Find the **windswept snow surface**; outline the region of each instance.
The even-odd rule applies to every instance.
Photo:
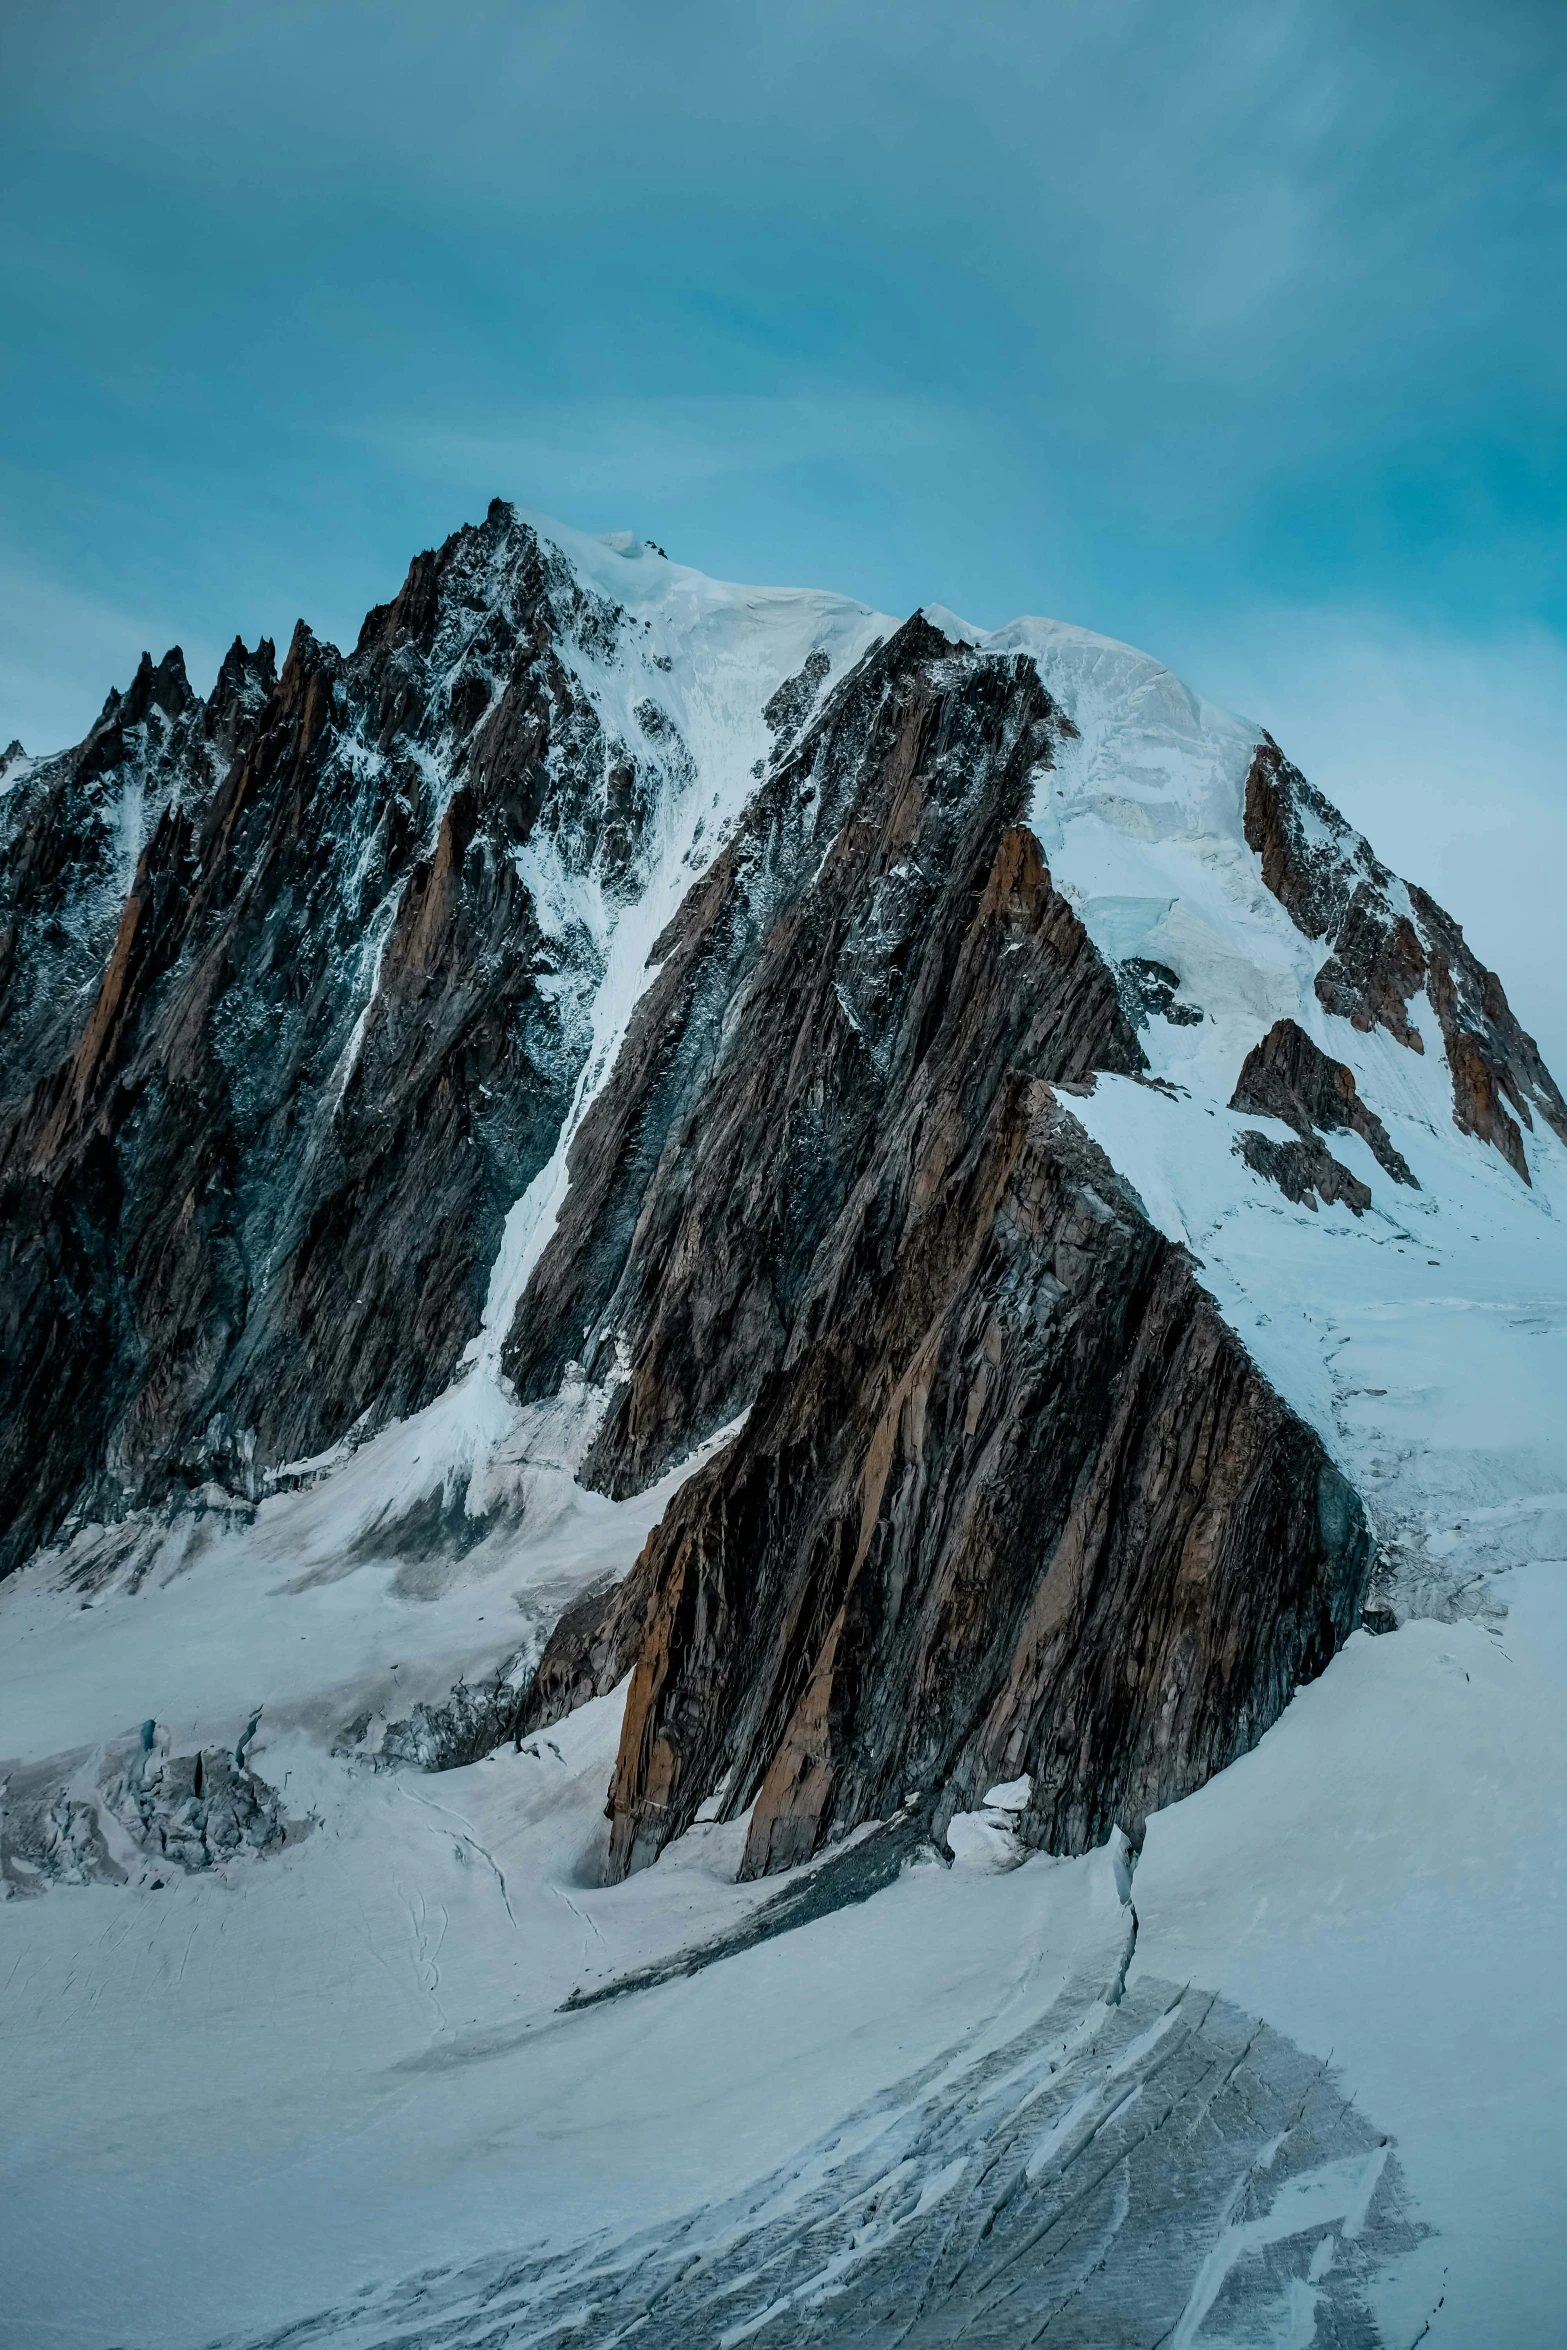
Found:
[[[679,1479],[617,1505],[572,1480],[600,1403],[579,1387],[523,1414],[499,1384],[498,1342],[560,1204],[568,1134],[506,1228],[483,1331],[458,1382],[425,1413],[298,1470],[263,1502],[87,1533],[0,1590],[0,1754],[90,1791],[97,1751],[157,1720],[179,1750],[232,1744],[263,1705],[249,1757],[303,1832],[278,1853],[118,1884],[55,1885],[0,1907],[5,2331],[21,2350],[190,2350],[306,2321],[302,2345],[819,2342],[1372,2343],[1548,2350],[1567,2302],[1567,2032],[1560,1982],[1567,1898],[1567,1165],[1549,1133],[1528,1137],[1532,1189],[1455,1126],[1435,1017],[1417,999],[1425,1056],[1326,1016],[1311,991],[1319,954],[1266,891],[1241,829],[1241,792],[1256,731],[1203,705],[1146,656],[1054,623],[1026,620],[988,637],[932,609],[953,640],[1032,658],[1079,731],[1039,783],[1034,818],[1054,874],[1105,955],[1158,960],[1202,1019],[1145,1029],[1156,1086],[1109,1078],[1068,1104],[1176,1240],[1269,1377],[1314,1424],[1366,1498],[1383,1543],[1387,1637],[1361,1632],[1246,1759],[1152,1823],[1134,1876],[1120,1842],[1080,1861],[1019,1860],[1005,1786],[955,1828],[956,1866],[915,1865],[880,1893],[668,1981],[569,2009],[562,2002],[731,1935],[777,1892],[732,1881],[746,1824],[700,1825],[624,1886],[595,1883],[621,1696],[458,1771],[377,1768],[348,1725],[397,1719],[535,1641],[574,1590],[628,1568]],[[645,548],[541,528],[670,663],[657,691],[693,759],[638,903],[562,907],[560,920],[601,924],[593,1046],[571,1123],[611,1066],[660,928],[742,804],[769,743],[761,704],[822,643],[836,677],[888,623],[836,599],[715,587]],[[1229,1098],[1247,1050],[1285,1013],[1348,1065],[1421,1185],[1395,1186],[1352,1134],[1331,1145],[1373,1192],[1367,1213],[1294,1207],[1236,1158]],[[477,1539],[412,1557],[399,1523],[443,1491]],[[586,679],[612,733],[637,722],[610,672]]]

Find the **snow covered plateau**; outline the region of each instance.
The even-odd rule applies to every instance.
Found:
[[[984,634],[935,606],[901,624],[836,596],[715,584],[628,533],[592,539],[495,503],[368,617],[357,648],[235,646],[205,702],[169,653],[70,752],[0,764],[0,2330],[15,2350],[523,2350],[523,2345],[1334,2345],[1552,2350],[1567,2318],[1567,1107],[1493,975],[1268,741],[1132,649],[1044,619]]]

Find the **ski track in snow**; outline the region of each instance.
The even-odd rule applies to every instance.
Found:
[[[592,1704],[550,1732],[551,1763],[506,1751],[429,1785],[329,1752],[353,1717],[400,1718],[511,1654],[589,1580],[626,1570],[684,1472],[619,1505],[573,1482],[598,1406],[582,1389],[522,1414],[499,1383],[498,1346],[564,1196],[566,1148],[648,981],[650,947],[751,791],[767,693],[826,642],[836,679],[886,622],[838,599],[723,588],[644,552],[545,528],[592,590],[623,606],[655,665],[578,668],[612,740],[650,688],[689,750],[693,774],[661,810],[640,899],[618,910],[540,870],[539,903],[594,939],[591,1041],[557,1150],[508,1219],[481,1331],[459,1380],[423,1414],[298,1469],[296,1488],[86,1540],[0,1591],[0,1750],[88,1787],[93,1753],[155,1715],[180,1751],[233,1740],[264,1696],[253,1761],[311,1832],[280,1855],[149,1888],[62,1888],[0,1908],[8,2324],[20,2350],[192,2350],[212,2340],[349,2346],[751,2342],[1411,2343],[1540,2350],[1561,2338],[1567,2052],[1558,1978],[1567,1912],[1567,1154],[1537,1127],[1526,1190],[1494,1151],[1457,1134],[1435,1016],[1416,999],[1424,1056],[1326,1015],[1311,992],[1319,955],[1263,888],[1239,816],[1254,730],[1198,702],[1146,656],[1054,623],[1023,621],[988,638],[932,608],[952,638],[1031,658],[1077,727],[1032,812],[1053,873],[1105,955],[1167,962],[1202,1023],[1150,1022],[1143,1041],[1167,1091],[1112,1078],[1067,1103],[1177,1242],[1272,1382],[1321,1432],[1373,1512],[1400,1631],[1351,1643],[1247,1758],[1149,1825],[1132,1948],[1110,1853],[1010,1870],[914,1868],[881,1894],[684,1978],[566,2014],[563,2000],[732,1933],[769,1893],[733,1882],[745,1823],[698,1827],[625,1887],[594,1885],[621,1700]],[[1246,1050],[1285,1013],[1349,1066],[1422,1188],[1393,1187],[1355,1135],[1331,1145],[1374,1194],[1366,1216],[1294,1207],[1236,1160],[1229,1097]],[[410,1571],[365,1532],[457,1479],[472,1513],[512,1505],[461,1563]]]

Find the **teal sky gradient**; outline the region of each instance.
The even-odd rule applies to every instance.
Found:
[[[1553,934],[1567,866],[1567,11],[1555,0],[1310,0],[1066,0],[735,5],[239,5],[59,0],[0,23],[0,732],[40,749],[77,736],[143,647],[182,641],[202,687],[234,630],[286,636],[297,613],[341,640],[425,546],[501,493],[590,529],[630,526],[721,576],[835,585],[897,612],[936,599],[984,623],[1044,610],[1146,645],[1204,690],[1265,720],[1401,866],[1453,903],[1560,1065],[1567,1062],[1567,991]]]

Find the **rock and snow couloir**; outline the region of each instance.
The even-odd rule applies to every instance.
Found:
[[[1498,1839],[1467,1778],[1448,1806],[1511,1890],[1525,1981],[1561,1896],[1547,1865],[1552,1693],[1567,1653],[1539,1562],[1564,1554],[1567,1105],[1450,917],[1386,868],[1264,735],[1197,700],[1145,655],[1048,621],[981,634],[934,607],[901,625],[839,598],[717,586],[633,539],[587,540],[499,505],[412,570],[346,658],[299,629],[282,667],[237,645],[203,704],[175,654],[143,669],[78,750],[0,774],[4,1393],[6,1872],[17,1929],[24,2000],[72,1937],[71,1904],[183,1905],[195,1946],[231,1901],[304,1999],[309,1935],[402,1887],[387,2033],[416,2121],[467,2178],[454,2076],[480,2067],[487,2129],[545,2065],[561,2117],[618,2045],[615,2000],[701,2002],[743,2041],[758,1995],[812,2048],[793,2124],[773,2116],[746,2177],[782,2163],[779,2330],[946,2273],[924,2213],[991,2234],[962,2180],[1005,2142],[1050,2246],[1007,2256],[1054,2340],[1107,2339],[1107,2291],[1204,2342],[1253,2326],[1428,2311],[1458,2224],[1451,2131],[1388,2113],[1418,2075],[1365,2059],[1383,2105],[1338,2139],[1298,2049],[1341,2046],[1332,1996],[1298,1994],[1299,1956],[1334,1903],[1374,1948],[1388,1886],[1330,1852],[1348,1756],[1378,1754],[1360,1802],[1442,1842],[1416,1787],[1452,1776],[1458,1682],[1517,1719],[1493,1778],[1532,1818]],[[1260,2012],[1278,2039],[1248,2110],[1322,2112],[1281,2157],[1239,2111],[1174,2196],[1159,2141],[1106,2137],[1102,2203],[1078,2211],[1064,2168],[1124,2103],[1080,2050],[1143,2086],[1179,2047],[1189,2123]],[[843,2040],[806,2012],[918,1917],[928,1954],[889,1994],[915,2048],[1034,2084],[959,2143],[845,1997]],[[540,2184],[511,2119],[507,2141],[539,2202],[528,2223],[436,2193],[414,2233],[425,2262],[547,2241],[552,2268],[512,2339],[553,2340],[594,2270],[578,2202]],[[820,2148],[861,2098],[888,2117],[918,2191],[886,2243],[824,2285],[802,2215],[829,2175],[828,2234],[859,2195]],[[324,2337],[392,2342],[403,2317],[343,2303],[360,2264],[321,2235],[291,2296],[252,2277],[228,2329],[321,2305]],[[1238,1997],[1208,1821],[1294,1927],[1284,2013],[1255,1963]],[[328,2140],[243,2050],[224,2077],[263,2117],[261,2175],[297,2219],[289,2171]],[[747,2129],[742,2058],[699,2163],[676,2122],[674,2217]],[[1510,2042],[1463,2077],[1497,2085],[1496,2198],[1533,2108]],[[1481,1981],[1464,1908],[1485,1868],[1465,1846],[1448,1934],[1452,2001]],[[1214,2005],[1199,2019],[1150,1952],[1146,1884]],[[1278,1754],[1302,1756],[1322,1802],[1276,1850]],[[1543,1622],[1520,1702],[1495,1663],[1514,1599]],[[94,2044],[72,2007],[25,2026],[71,2078]],[[609,2233],[630,2260],[642,2151],[605,2185]],[[209,2293],[170,2286],[174,2341],[220,2330]],[[351,2032],[346,2107],[381,2111],[373,2049]],[[190,2119],[180,2091],[122,2070],[111,2093]],[[1002,1856],[996,1879],[907,1866],[952,1851]],[[183,1999],[149,1955],[158,2031],[177,2043]],[[535,2061],[530,2035],[575,1990],[570,2034]],[[667,2340],[706,2339],[702,2311],[669,2301]],[[1366,1976],[1339,1949],[1340,2007],[1366,2009]],[[1015,2137],[1036,2096],[1052,2116],[1037,2148]],[[290,2078],[311,2042],[304,2009],[287,2024]],[[237,2171],[210,2145],[215,2215]]]

